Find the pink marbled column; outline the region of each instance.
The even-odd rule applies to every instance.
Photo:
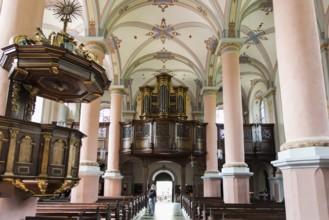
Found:
[[[110,123],[109,136],[108,157],[107,170],[104,176],[105,181],[104,188],[104,196],[117,196],[121,195],[121,179],[124,177],[120,175],[119,165],[119,161],[120,139],[120,126],[119,122],[121,121],[122,109],[122,88],[111,88],[111,106]]]
[[[328,205],[329,197],[329,170],[328,166],[329,162],[329,126],[322,65],[321,60],[320,46],[315,9],[314,1],[305,1],[291,0],[287,1],[273,0],[274,12],[274,17],[276,32],[276,41],[282,100],[282,107],[286,141],[281,147],[282,151],[278,153],[278,160],[271,162],[274,166],[278,167],[282,170],[287,220],[329,219],[329,209]]]
[[[273,2],[275,11],[274,16],[275,20],[278,64],[280,77],[280,82],[282,97],[282,105],[286,139],[289,141],[307,138],[326,136],[329,134],[329,128],[325,90],[321,60],[320,45],[317,26],[314,3],[313,1],[305,1],[301,2],[297,0],[283,1],[277,0]],[[287,37],[287,32],[293,34]]]
[[[42,22],[44,10],[45,2],[44,0],[33,0],[29,1],[15,0],[2,0],[2,7],[0,17],[0,29],[1,33],[0,42],[0,48],[8,46],[11,38],[16,35],[21,34],[32,36],[36,33],[36,28],[42,26]],[[33,197],[30,197],[7,181],[0,181],[0,193],[3,198],[0,198],[0,219],[25,219],[25,216],[30,215],[35,215],[37,199]],[[0,115],[5,115],[7,100],[9,82],[8,77],[8,72],[0,67]]]
[[[80,157],[79,177],[81,178],[79,185],[72,190],[71,198],[71,202],[80,203],[94,202],[98,200],[99,177],[103,174],[100,170],[99,165],[97,162],[98,135],[99,125],[100,101],[102,99],[98,98],[90,103],[82,103],[81,107],[80,122],[80,131],[87,135],[87,137],[82,139],[82,143]],[[95,42],[85,42],[86,49],[90,51],[94,56],[96,56],[99,64],[102,65],[105,53],[105,51],[99,43]]]
[[[42,23],[45,1],[43,0],[32,0],[28,1],[16,0],[3,0],[1,13],[0,16],[0,28],[1,32],[0,45],[0,49],[8,45],[11,38],[16,35],[23,34],[30,36],[34,36],[37,31],[37,27],[41,27]],[[8,76],[8,72],[0,67],[0,115],[4,115],[5,113],[7,98],[9,83]]]
[[[225,165],[240,166],[247,166],[244,162],[244,151],[243,128],[242,99],[241,92],[240,72],[239,59],[239,44],[224,44],[221,54],[222,64],[223,92],[224,121],[225,141]]]
[[[220,48],[221,52],[222,66],[223,90],[224,121],[225,143],[225,163],[222,170],[224,203],[250,203],[249,188],[249,178],[252,174],[244,161],[244,150],[243,127],[242,100],[241,91],[239,58],[240,40],[238,39],[222,39]]]
[[[219,174],[218,168],[217,145],[217,138],[216,115],[216,94],[217,90],[214,88],[207,88],[207,87],[203,89],[204,109],[204,122],[207,123],[206,132],[206,141],[207,145],[206,147],[207,151],[206,160],[206,170],[204,176],[202,176],[204,183],[204,196],[209,197],[216,197],[214,196],[221,197],[221,192],[220,188],[221,180]]]

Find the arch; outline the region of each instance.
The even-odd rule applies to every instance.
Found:
[[[174,173],[173,173],[169,170],[167,169],[169,168],[161,169],[163,168],[159,168],[155,173],[153,173],[151,180],[154,182],[155,181],[157,176],[162,173],[166,173],[171,177],[173,182],[175,182],[175,177]]]

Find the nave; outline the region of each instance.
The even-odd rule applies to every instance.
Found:
[[[148,220],[152,219],[159,220],[187,220],[190,218],[186,217],[185,218],[184,212],[181,208],[180,210],[180,205],[181,204],[177,203],[157,202],[155,206],[155,211],[154,216],[150,216],[147,209],[143,210],[140,215],[135,218],[134,220]]]

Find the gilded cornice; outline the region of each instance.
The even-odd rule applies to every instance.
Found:
[[[329,138],[327,137],[316,137],[314,138],[304,139],[292,141],[289,141],[281,145],[280,149],[281,151],[298,148],[313,147],[328,147],[329,145]]]

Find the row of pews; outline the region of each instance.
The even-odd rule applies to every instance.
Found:
[[[35,216],[26,216],[25,220],[93,220],[131,220],[141,212],[147,205],[147,199],[145,195],[139,195],[141,196],[136,196],[104,197],[106,196],[101,197],[94,203],[72,203],[68,201],[61,201],[51,200],[39,201],[37,205],[36,212]]]
[[[276,203],[268,201],[254,201],[249,204],[228,204],[224,203],[222,199],[217,197],[191,197],[184,194],[181,198],[181,206],[185,211],[189,218],[193,220],[219,220],[217,219],[226,220],[266,220],[286,220],[285,207],[283,203]]]

